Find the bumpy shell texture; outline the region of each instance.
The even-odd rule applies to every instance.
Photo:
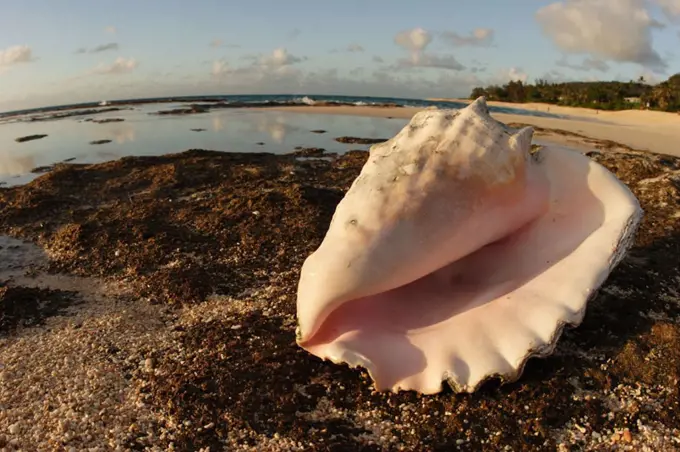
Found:
[[[428,394],[441,391],[445,381],[457,392],[471,392],[491,376],[510,382],[519,378],[528,357],[551,354],[564,326],[581,323],[587,303],[630,247],[643,213],[634,195],[606,169],[577,152],[549,147],[530,155],[532,128],[515,131],[492,118],[482,97],[462,110],[426,110],[418,113],[393,139],[372,147],[369,159],[337,208],[322,244],[304,263],[298,287],[297,312],[298,320],[297,343],[319,358],[366,368],[378,390],[413,390]]]

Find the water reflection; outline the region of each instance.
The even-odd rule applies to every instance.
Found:
[[[123,144],[127,142],[135,142],[135,130],[134,125],[130,124],[126,124],[124,125],[118,125],[111,128],[110,132],[113,140],[118,144]]]
[[[0,151],[0,175],[5,175],[12,176],[24,174],[29,172],[36,167],[34,158],[31,156],[18,156],[9,154],[9,153]]]
[[[283,144],[287,134],[299,131],[299,127],[293,125],[288,122],[284,114],[277,114],[276,116],[264,115],[257,116],[257,121],[256,130],[260,132],[265,132],[270,136],[271,140],[278,144]]]
[[[222,118],[219,116],[213,116],[212,121],[213,131],[220,131],[224,129],[224,124],[223,126]]]
[[[217,110],[207,113],[184,116],[156,116],[147,113],[163,109],[170,109],[167,105],[147,105],[134,110],[101,114],[96,118],[121,117],[124,122],[95,123],[78,117],[44,122],[19,122],[0,125],[0,180],[13,184],[11,175],[28,173],[35,166],[44,166],[72,158],[74,163],[94,163],[118,158],[129,155],[158,155],[199,148],[223,151],[289,153],[297,146],[324,148],[328,151],[341,153],[351,149],[367,149],[369,146],[349,145],[336,142],[334,138],[347,135],[371,138],[388,138],[400,130],[409,120],[318,114],[306,114],[260,110]],[[33,134],[47,134],[47,138],[17,144],[14,138]],[[94,146],[89,143],[98,140],[113,140],[109,143]],[[328,133],[318,134],[310,131],[324,129]],[[195,133],[190,129],[205,129]]]

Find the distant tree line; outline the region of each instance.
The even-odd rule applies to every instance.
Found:
[[[636,81],[623,82],[613,81],[582,82],[551,83],[545,80],[539,79],[533,84],[525,84],[520,81],[512,81],[502,86],[494,85],[474,88],[469,98],[474,99],[480,96],[485,96],[487,100],[491,100],[520,103],[529,102],[539,102],[566,106],[583,107],[605,110],[619,110],[635,108],[646,108],[663,111],[680,112],[680,73],[672,76],[667,80],[656,85],[647,84],[642,76]]]

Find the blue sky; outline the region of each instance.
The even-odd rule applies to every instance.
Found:
[[[467,96],[473,86],[519,79],[584,80],[630,79],[643,75],[650,81],[662,80],[680,70],[680,0],[478,0],[474,1],[414,0],[251,0],[245,1],[115,0],[23,0],[4,3],[0,21],[0,111],[91,100],[168,95],[252,93],[314,93],[416,97],[439,96]]]

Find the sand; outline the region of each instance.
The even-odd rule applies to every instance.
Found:
[[[680,114],[656,111],[636,109],[632,109],[616,111],[606,111],[589,108],[561,106],[551,104],[535,102],[531,103],[516,103],[496,101],[487,101],[488,105],[497,107],[519,109],[531,111],[538,111],[561,115],[567,115],[576,118],[583,118],[596,119],[606,121],[613,121],[619,124],[641,125],[650,124],[680,125]],[[434,98],[428,100],[449,101],[466,103],[470,103],[471,99],[442,99]]]
[[[635,149],[676,156],[680,156],[680,115],[660,112],[631,110],[618,112],[601,112],[597,114],[588,109],[550,106],[550,113],[569,115],[569,119],[546,118],[533,116],[495,113],[491,115],[504,123],[519,123],[580,134],[596,139],[614,141]],[[279,111],[306,113],[336,114],[377,117],[409,118],[422,108],[410,107],[400,108],[396,107],[340,106],[292,106],[275,108]],[[490,102],[488,105],[545,111],[546,104],[517,104]],[[548,141],[564,144],[564,138],[554,134],[545,137]]]

